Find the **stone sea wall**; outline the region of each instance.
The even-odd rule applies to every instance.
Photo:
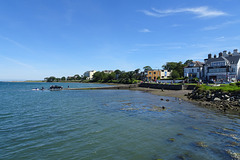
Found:
[[[187,95],[186,95],[189,99],[197,101],[199,104],[209,108],[217,109],[224,112],[234,112],[240,114],[240,93],[238,92],[230,92],[212,91],[203,91],[196,88],[192,92]]]
[[[157,89],[161,89],[165,90],[163,89],[170,90],[193,90],[195,87],[195,85],[177,85],[159,84],[155,83],[157,84],[147,83],[142,83],[138,85],[140,86],[138,87],[152,88]]]

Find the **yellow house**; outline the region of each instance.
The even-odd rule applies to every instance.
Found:
[[[147,80],[152,81],[159,79],[161,76],[161,70],[149,70],[151,71],[147,71],[146,78]]]

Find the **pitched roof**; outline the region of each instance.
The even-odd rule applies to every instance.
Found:
[[[233,56],[235,55],[231,56],[225,57],[230,63],[231,64],[237,64],[239,62],[240,56],[238,55]],[[210,65],[212,62],[225,61],[223,58],[224,57],[219,57],[217,58],[211,58],[207,60],[206,65]]]
[[[202,67],[204,63],[199,61],[193,61],[189,64],[187,64],[189,65],[184,68],[187,68],[200,67]],[[191,64],[194,64],[194,66],[191,66]]]

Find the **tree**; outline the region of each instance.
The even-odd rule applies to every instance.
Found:
[[[173,70],[171,74],[172,79],[175,79],[180,77],[179,73],[175,70]]]
[[[140,68],[139,70],[139,68],[135,70],[134,73],[134,78],[138,80],[142,79],[141,78]]]
[[[147,66],[143,67],[143,68],[145,72],[153,69],[149,66]]]
[[[180,77],[183,77],[184,75],[184,69],[185,65],[181,63],[183,62],[180,61],[178,62],[167,62],[165,66],[164,64],[162,67],[167,70],[177,71]]]
[[[166,70],[175,70],[177,67],[178,63],[176,62],[167,62],[166,65],[163,65],[162,68]]]
[[[54,76],[50,76],[47,80],[47,82],[51,82],[55,81],[56,78]]]
[[[121,71],[118,69],[113,72],[116,74],[116,78],[118,81],[120,74],[122,74],[122,71]]]
[[[134,79],[134,71],[129,71],[128,73],[127,71],[127,76],[129,77],[127,77],[130,83],[132,83]]]
[[[104,80],[105,82],[109,82],[113,81],[116,77],[116,74],[117,73],[113,72],[109,74],[106,74],[106,78]]]
[[[186,64],[186,66],[190,64],[193,60],[186,60],[184,64],[185,66]]]
[[[81,78],[77,73],[75,76],[74,74],[74,79],[77,80],[81,80]]]
[[[101,82],[105,81],[106,83],[108,75],[107,74],[103,72],[98,71],[94,73],[93,76],[93,80],[91,81],[97,82]]]
[[[61,79],[61,81],[65,81],[66,79],[67,78],[63,76]]]
[[[116,74],[121,74],[123,72],[118,69],[114,71]]]
[[[139,74],[140,70],[139,68],[137,70],[136,68],[134,72],[136,73],[134,74]]]

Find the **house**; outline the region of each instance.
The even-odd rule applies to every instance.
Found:
[[[113,70],[104,70],[103,72],[107,74],[110,74],[114,72]]]
[[[166,70],[161,70],[161,79],[166,79],[171,77],[171,75],[172,71]]]
[[[92,71],[87,71],[83,74],[86,78],[87,77],[88,80],[92,80],[93,78],[93,74],[97,71],[93,70],[90,70]]]
[[[189,63],[189,65],[184,68],[184,77],[189,77],[189,79],[197,78],[202,79],[203,75],[203,67],[204,63],[203,62],[195,61],[191,61],[193,62]]]
[[[150,70],[146,71],[145,75],[145,79],[148,81],[156,81],[158,79],[163,79],[170,78],[171,71],[166,70],[152,69],[154,70]]]
[[[160,79],[161,73],[161,71],[159,70],[148,70],[146,73],[146,77],[147,81],[157,81],[155,80]]]
[[[213,58],[211,54],[208,54],[208,59],[205,59],[204,74],[204,79],[208,81],[210,80],[221,81],[235,81],[239,79],[240,79],[240,54],[237,49],[234,49],[233,53],[225,51],[219,53],[219,56],[214,55],[214,57]]]

